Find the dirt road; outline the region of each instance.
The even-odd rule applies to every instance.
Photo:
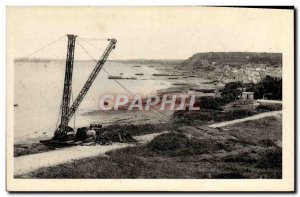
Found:
[[[282,101],[274,100],[267,100],[259,99],[261,100],[256,100],[257,102],[262,103],[276,104],[282,104]]]
[[[240,119],[232,120],[233,121],[228,121],[217,123],[210,125],[208,126],[214,128],[221,127],[225,127],[225,126],[234,124],[244,122],[246,121],[259,119],[270,116],[274,116],[282,114],[282,110],[278,111],[267,112],[263,113],[248,117]]]
[[[14,175],[20,175],[28,173],[36,170],[42,167],[46,167],[58,165],[73,160],[91,157],[99,155],[104,154],[109,151],[127,147],[130,146],[134,146],[134,144],[118,143],[114,143],[111,145],[103,146],[99,145],[93,146],[76,146],[47,152],[17,157],[14,158]],[[157,136],[165,132],[156,133],[139,136],[134,137],[138,142],[143,144],[148,142]]]

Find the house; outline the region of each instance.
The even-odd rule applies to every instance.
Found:
[[[227,111],[231,111],[235,109],[239,109],[252,110],[254,109],[254,92],[242,92],[241,96],[239,96],[239,99],[228,104],[224,107],[224,110]]]
[[[254,99],[254,92],[242,92],[242,100],[245,101],[253,101]]]

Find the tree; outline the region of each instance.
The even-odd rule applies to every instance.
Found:
[[[242,92],[244,88],[246,92],[247,91],[250,92],[254,92],[254,98],[257,99],[262,99],[265,95],[269,95],[271,99],[280,100],[282,99],[282,79],[279,80],[275,78],[268,75],[262,80],[257,84],[253,83],[250,83],[244,84],[240,82],[233,82],[227,83],[223,89],[221,91],[222,100],[226,103],[228,103],[239,99],[238,97]]]
[[[229,82],[231,83],[227,83],[221,92],[221,95],[224,100],[228,102],[231,102],[238,99],[238,96],[241,94],[243,85],[241,82]]]
[[[262,99],[266,94],[272,95],[271,97],[272,99],[281,100],[282,98],[282,81],[281,79],[279,80],[273,77],[267,75],[266,78],[265,78],[258,83],[253,86],[247,88],[247,91],[254,91],[254,98],[257,99]]]
[[[208,96],[204,96],[206,97],[202,97],[198,100],[200,100],[200,107],[205,109],[209,109],[216,110],[220,109],[220,107],[218,102],[214,97]]]

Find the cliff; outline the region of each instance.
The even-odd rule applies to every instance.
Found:
[[[226,66],[224,65],[233,66],[239,66],[250,63],[255,63],[262,64],[260,63],[271,65],[281,65],[282,61],[282,54],[280,53],[263,53],[241,52],[210,52],[208,53],[200,53],[194,54],[194,55],[183,62],[182,65],[183,66],[189,69],[206,69],[211,70],[215,68],[211,66],[211,65],[219,67]]]

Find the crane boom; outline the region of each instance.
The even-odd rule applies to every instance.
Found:
[[[69,112],[71,94],[72,84],[73,67],[75,48],[75,42],[76,36],[74,35],[67,35],[68,39],[68,48],[66,62],[65,78],[64,83],[64,87],[62,100],[61,111],[62,112],[61,123],[59,124],[64,125],[65,128],[68,124],[68,110]]]
[[[85,84],[76,98],[71,107],[68,114],[68,119],[70,120],[79,106],[95,79],[98,74],[106,61],[110,53],[115,47],[115,45],[117,41],[116,39],[110,39],[110,42],[106,49],[102,55],[100,59],[97,63],[95,67],[89,77]]]
[[[60,125],[56,130],[54,134],[54,139],[57,138],[64,137],[67,135],[68,125],[69,122],[72,117],[82,101],[84,97],[87,93],[93,82],[103,66],[112,50],[114,49],[117,42],[117,40],[115,39],[109,39],[110,42],[99,60],[96,65],[89,77],[70,108],[67,105],[67,114],[64,115],[66,116],[62,116],[61,124]],[[72,70],[68,69],[68,62],[66,72],[68,70],[72,72]],[[71,84],[69,84],[69,89],[71,86]],[[68,44],[68,47],[70,47],[70,44]],[[74,55],[70,56],[74,58]],[[63,99],[65,94],[64,92],[63,97]],[[73,38],[73,39],[75,42],[75,38]],[[71,83],[70,79],[68,81]],[[74,50],[74,49],[75,48],[71,49]],[[68,98],[69,100],[69,95]]]

